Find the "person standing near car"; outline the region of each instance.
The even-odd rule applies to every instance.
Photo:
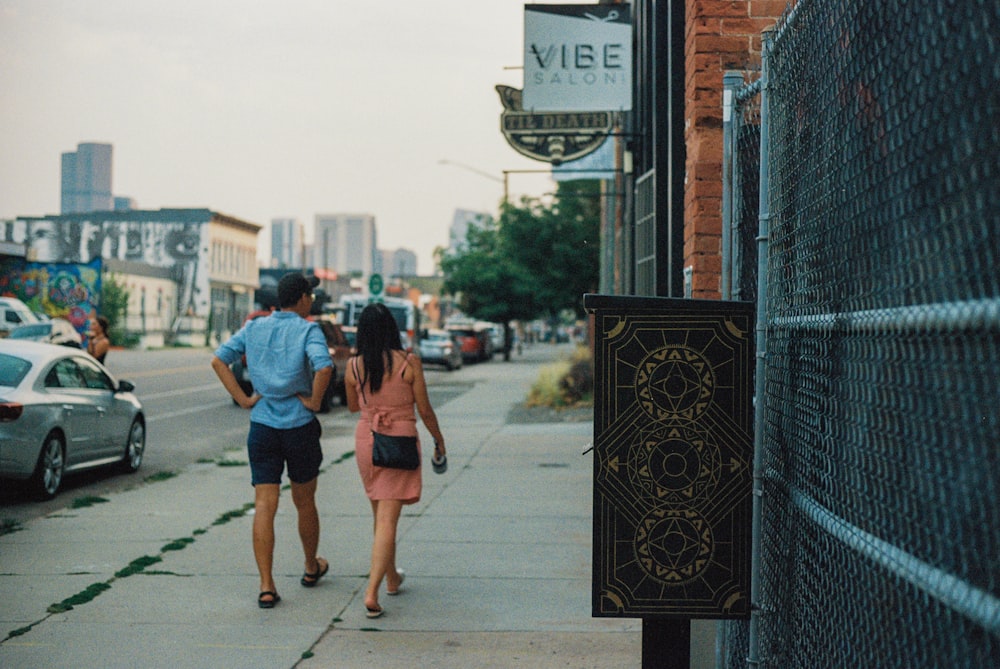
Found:
[[[103,316],[97,316],[91,320],[91,327],[87,334],[88,338],[87,343],[87,352],[99,362],[103,364],[105,363],[106,356],[110,348],[110,341],[108,336],[108,332],[110,325],[108,319]]]
[[[349,410],[360,414],[355,433],[356,459],[363,486],[371,504],[374,518],[374,534],[368,582],[364,597],[367,618],[378,618],[384,612],[378,601],[379,588],[385,578],[387,595],[398,595],[405,575],[396,566],[396,543],[397,527],[402,507],[419,501],[422,489],[421,467],[411,470],[374,466],[373,461],[373,430],[395,436],[417,436],[415,407],[435,443],[435,452],[440,457],[445,455],[445,441],[429,399],[421,360],[403,349],[398,325],[389,309],[382,303],[373,303],[363,309],[357,323],[357,355],[350,360],[345,383]]]
[[[307,320],[313,301],[312,291],[319,282],[315,277],[306,278],[300,273],[289,273],[280,279],[277,290],[279,310],[267,317],[252,320],[216,350],[211,365],[226,389],[240,406],[251,411],[247,445],[255,496],[255,514],[253,524],[253,549],[260,577],[259,608],[273,608],[280,600],[273,577],[273,561],[275,542],[274,520],[277,512],[282,475],[286,465],[291,483],[291,496],[297,510],[299,535],[305,556],[305,568],[300,584],[312,588],[329,569],[329,563],[317,555],[320,531],[315,495],[322,454],[320,443],[321,427],[314,414],[318,411],[333,372],[332,362],[323,333],[317,324]],[[243,390],[229,365],[246,355],[254,395],[248,396]]]

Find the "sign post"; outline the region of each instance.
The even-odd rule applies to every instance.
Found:
[[[594,449],[594,537],[592,615],[596,617],[637,617],[643,619],[643,669],[682,669],[690,666],[690,619],[746,619],[750,615],[751,499],[753,442],[752,381],[754,310],[753,303],[585,294],[583,307],[594,315],[595,344]]]
[[[377,301],[381,301],[382,294],[384,290],[384,281],[382,275],[377,273],[374,273],[370,276],[368,285],[369,289],[369,292],[373,302]]]

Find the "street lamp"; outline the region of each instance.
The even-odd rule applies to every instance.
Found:
[[[479,175],[491,180],[503,183],[504,187],[503,202],[506,205],[509,201],[509,175],[514,174],[552,174],[552,169],[510,169],[502,170],[502,178],[496,176],[496,175],[466,164],[446,159],[440,159],[438,163],[444,165],[451,165]],[[581,169],[577,170],[563,170],[563,172],[572,172],[574,171],[590,173],[596,171],[593,169]],[[595,170],[609,172],[614,170]]]
[[[507,205],[508,199],[508,171],[504,171],[502,178],[490,173],[467,164],[446,159],[439,159],[438,164],[454,166],[479,175],[493,181],[502,183],[504,187],[503,198],[503,203]]]

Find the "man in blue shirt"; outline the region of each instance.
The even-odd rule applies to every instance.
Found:
[[[214,370],[233,399],[243,408],[251,411],[247,445],[255,496],[255,514],[253,524],[253,548],[260,576],[259,608],[273,608],[280,600],[272,574],[275,539],[274,520],[278,505],[282,473],[287,463],[293,502],[297,508],[299,533],[305,556],[305,572],[299,582],[306,587],[313,587],[329,569],[329,562],[317,556],[320,528],[315,496],[322,455],[320,444],[321,427],[315,416],[333,374],[332,362],[324,335],[317,324],[307,320],[313,301],[312,291],[318,283],[316,277],[305,278],[300,272],[282,276],[277,287],[279,310],[266,317],[252,320],[217,349],[211,363]],[[244,354],[254,393],[247,397],[229,366]]]

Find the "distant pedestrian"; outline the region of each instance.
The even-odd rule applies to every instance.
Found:
[[[103,364],[111,345],[108,335],[110,324],[107,318],[103,316],[97,316],[90,321],[90,328],[87,334],[87,352],[99,362]]]
[[[364,308],[359,317],[357,328],[357,355],[352,357],[346,373],[347,406],[351,412],[361,412],[355,433],[356,461],[365,491],[371,503],[374,520],[374,534],[368,582],[364,597],[367,618],[377,618],[384,613],[378,599],[381,583],[385,578],[387,595],[398,595],[405,575],[396,565],[396,540],[398,520],[403,506],[419,502],[422,490],[421,467],[412,470],[375,466],[373,462],[373,431],[394,436],[418,436],[414,406],[434,440],[436,453],[445,455],[445,442],[429,399],[421,360],[403,349],[397,323],[385,304],[375,303]]]
[[[273,578],[273,560],[275,541],[274,521],[279,501],[281,479],[286,463],[291,484],[291,496],[298,513],[298,529],[305,556],[305,572],[300,581],[304,587],[313,587],[329,569],[329,563],[317,555],[320,531],[315,495],[322,454],[320,444],[321,428],[316,416],[333,373],[332,362],[323,332],[317,324],[306,319],[312,306],[312,290],[319,283],[315,277],[307,278],[298,272],[284,275],[278,285],[278,310],[267,317],[252,320],[216,350],[211,365],[229,393],[240,406],[251,411],[247,445],[255,496],[255,513],[253,523],[253,549],[260,577],[259,608],[273,608],[280,600]],[[243,390],[229,366],[245,354],[254,394],[251,398]]]

